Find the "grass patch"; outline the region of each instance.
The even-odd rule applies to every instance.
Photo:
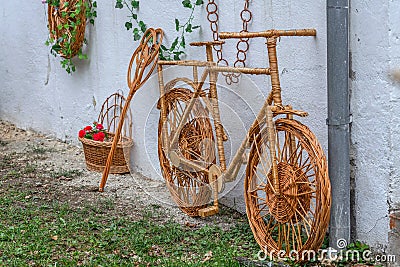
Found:
[[[79,176],[82,175],[83,171],[75,169],[67,170],[63,169],[59,169],[61,170],[51,172],[50,175],[53,178],[58,178],[62,177],[69,178],[74,178]]]
[[[1,140],[0,141],[0,146],[6,146],[9,142]]]
[[[47,153],[48,152],[52,152],[53,150],[53,149],[45,147],[46,146],[36,145],[28,145],[28,148],[31,153],[39,155],[43,155]]]
[[[36,172],[37,168],[38,167],[34,164],[27,164],[23,170],[23,173],[26,174],[31,174]]]
[[[2,157],[0,163],[0,168],[3,169],[4,169],[11,166],[12,165],[13,155],[7,154],[3,156]]]
[[[7,172],[5,176],[5,178],[19,178],[21,177],[21,173],[19,171],[15,170],[11,170]]]
[[[235,257],[240,256],[255,258],[258,247],[246,222],[240,223],[229,231],[225,231],[215,226],[207,226],[194,230],[188,227],[169,221],[162,224],[154,223],[155,219],[165,215],[155,207],[148,209],[136,222],[123,218],[111,217],[107,214],[98,214],[88,206],[81,208],[73,208],[65,204],[61,204],[56,202],[44,204],[35,204],[25,198],[23,194],[16,192],[8,191],[6,195],[0,195],[0,266],[22,266],[35,264],[42,266],[75,266],[79,265],[92,266],[234,266],[240,266]],[[211,250],[213,255],[207,260],[206,255],[210,255]],[[110,207],[109,202],[105,205]]]

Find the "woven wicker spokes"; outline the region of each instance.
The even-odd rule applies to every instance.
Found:
[[[209,184],[208,175],[203,171],[196,171],[185,166],[176,167],[170,161],[168,153],[168,145],[163,140],[171,141],[175,133],[182,118],[184,111],[190,100],[193,94],[190,90],[183,88],[174,88],[162,97],[164,98],[167,114],[167,120],[165,121],[160,117],[158,132],[158,150],[161,169],[167,185],[173,199],[181,209],[183,211],[190,216],[198,216],[198,210],[206,207],[211,197],[211,188]],[[199,100],[196,100],[187,120],[179,134],[179,138],[177,143],[177,147],[171,147],[169,151],[174,150],[182,157],[186,159],[197,163],[203,166],[207,169],[215,162],[215,152],[213,148],[213,140],[212,128],[207,111]],[[166,138],[163,137],[163,127],[166,127]]]
[[[61,42],[60,44],[62,48],[59,52],[60,55],[65,58],[71,58],[77,55],[83,44],[86,25],[86,15],[85,17],[86,8],[84,2],[89,0],[60,0],[59,8],[52,5],[48,3],[48,21],[49,31],[50,37],[57,41],[60,38],[68,39],[70,44],[71,44],[69,48],[65,47],[66,45],[65,41]],[[71,32],[71,28],[64,27],[65,24],[72,25],[77,25],[76,32]],[[63,49],[70,49],[71,53],[67,54],[63,53]]]
[[[306,250],[318,250],[323,242],[329,222],[331,200],[330,195],[330,182],[328,176],[327,164],[325,156],[316,138],[308,128],[296,120],[280,119],[276,121],[276,155],[280,194],[277,194],[273,185],[272,166],[267,129],[263,130],[254,137],[246,172],[245,187],[245,196],[247,215],[255,238],[261,248],[276,256],[280,250],[285,250],[288,257],[290,251],[295,250],[300,254],[299,260],[308,258],[300,256]]]

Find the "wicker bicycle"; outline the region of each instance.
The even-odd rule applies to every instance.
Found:
[[[293,118],[294,115],[302,117],[307,116],[307,112],[295,110],[290,106],[282,103],[276,48],[277,39],[283,36],[316,36],[316,29],[303,29],[301,30],[271,30],[260,32],[220,33],[219,38],[250,38],[261,37],[266,38],[269,63],[269,68],[239,68],[218,66],[214,61],[212,51],[214,45],[221,45],[222,41],[191,43],[195,46],[206,46],[207,61],[158,61],[159,88],[161,96],[158,103],[160,110],[158,152],[162,172],[173,199],[184,212],[191,216],[209,216],[218,212],[218,195],[224,183],[234,181],[242,164],[247,163],[244,191],[247,215],[255,238],[259,245],[275,255],[282,249],[288,255],[293,250],[299,252],[318,249],[324,240],[329,220],[331,199],[326,157],[314,134],[304,125]],[[225,156],[224,143],[228,138],[221,121],[218,102],[217,75],[222,72],[270,75],[272,88],[269,95],[228,167]],[[164,83],[163,66],[176,65],[193,67],[193,79],[185,78],[177,78]],[[208,77],[209,88],[203,88]],[[204,70],[200,77],[199,69]]]

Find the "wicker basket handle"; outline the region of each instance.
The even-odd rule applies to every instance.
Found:
[[[262,37],[267,38],[271,37],[290,36],[316,36],[316,30],[314,29],[300,29],[282,30],[278,30],[272,29],[270,30],[258,32],[220,32],[218,36],[222,39],[239,38],[251,38]]]

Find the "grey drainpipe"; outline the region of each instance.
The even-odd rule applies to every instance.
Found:
[[[327,0],[327,59],[328,93],[328,160],[329,172],[332,189],[332,202],[330,226],[330,246],[334,248],[338,248],[337,244],[338,240],[343,239],[350,243],[350,158],[349,154],[350,142],[350,127],[351,119],[349,103],[349,0]]]

